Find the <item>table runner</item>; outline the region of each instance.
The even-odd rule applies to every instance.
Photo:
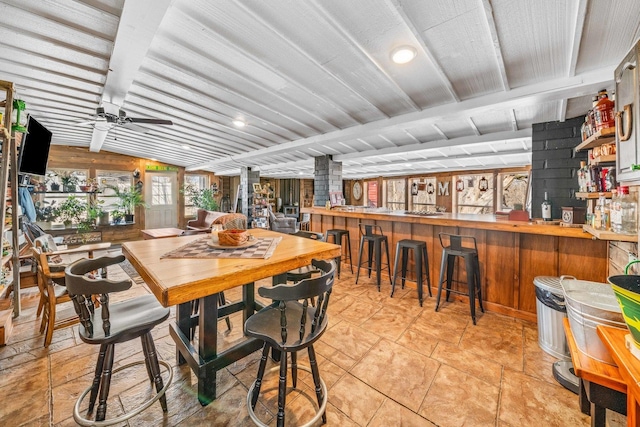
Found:
[[[281,237],[273,238],[257,238],[259,242],[250,247],[229,249],[218,249],[208,246],[210,236],[207,236],[191,242],[167,253],[161,256],[161,258],[258,258],[267,259],[271,257],[277,245],[282,239]]]

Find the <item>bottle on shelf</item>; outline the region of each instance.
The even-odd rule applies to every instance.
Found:
[[[619,190],[612,190],[612,195],[610,213],[610,219],[611,229],[613,232],[620,233],[622,232],[622,213],[621,200],[622,186]]]
[[[629,193],[629,187],[620,187],[622,194],[620,198],[622,218],[622,223],[621,232],[628,234],[637,234],[637,201],[635,193]]]
[[[579,192],[589,192],[589,170],[585,161],[580,161],[580,167],[578,171],[578,176]]]
[[[542,217],[544,221],[551,221],[552,219],[552,207],[551,203],[548,199],[548,195],[546,191],[544,194],[544,200],[541,205],[542,209]]]
[[[605,201],[604,195],[600,195],[594,208],[594,213],[592,217],[593,219],[592,227],[595,229],[602,229],[604,205]]]
[[[612,128],[615,126],[614,107],[614,102],[609,99],[608,96],[607,91],[603,89],[598,94],[598,100],[594,108],[595,114],[595,133],[605,128]]]

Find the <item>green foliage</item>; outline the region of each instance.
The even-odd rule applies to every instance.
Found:
[[[55,201],[51,202],[39,202],[39,201],[35,203],[36,219],[38,221],[42,221],[51,222],[55,221],[58,217],[59,213],[58,214],[58,209],[54,206],[56,203]]]
[[[58,212],[58,216],[66,223],[80,223],[87,209],[86,203],[82,200],[78,198],[74,195],[68,197],[65,201],[61,203],[57,210]]]
[[[118,209],[124,213],[124,215],[130,215],[134,214],[136,207],[141,206],[146,206],[141,193],[132,187],[122,191],[119,187],[109,185],[111,186],[106,187],[113,190],[116,196],[120,199],[117,205]]]
[[[191,203],[198,208],[213,211],[217,211],[219,208],[217,200],[215,198],[214,192],[210,189],[199,189],[195,186],[191,184],[187,184],[180,190]]]

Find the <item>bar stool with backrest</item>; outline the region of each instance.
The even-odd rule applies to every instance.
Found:
[[[384,243],[387,261],[386,263],[388,270],[389,278],[391,281],[390,261],[387,236],[383,234],[382,229],[379,225],[375,225],[359,223],[360,244],[358,258],[358,262],[356,274],[356,285],[358,282],[362,259],[362,254],[365,243],[367,244],[368,262],[368,277],[371,277],[372,266],[372,260],[376,263],[377,285],[378,291],[380,291],[381,281],[382,251],[382,245]]]
[[[286,280],[287,282],[291,281],[296,282],[309,278],[313,275],[321,272],[317,268],[312,265],[308,265],[287,271],[286,276]],[[325,236],[321,233],[305,231],[299,231],[291,235],[306,238],[322,242],[325,241]]]
[[[468,295],[471,315],[474,325],[476,324],[475,303],[476,293],[478,299],[480,310],[484,312],[482,301],[480,271],[477,246],[475,237],[443,233],[439,233],[440,242],[443,249],[438,289],[435,311],[438,311],[443,283],[446,282],[446,294],[445,301],[448,301],[451,292],[464,295]],[[452,283],[461,283],[461,281],[453,280],[455,261],[460,258],[464,259],[466,276],[467,292],[451,289]]]
[[[419,303],[421,307],[423,304],[423,283],[427,284],[429,295],[432,296],[426,241],[407,239],[402,239],[397,243],[392,284],[391,298],[394,295],[398,270],[398,264],[401,257],[401,285],[403,290],[407,276],[407,267],[409,256],[408,251],[412,249],[414,257],[414,264]]]
[[[344,251],[340,257],[336,258],[337,266],[337,272],[338,278],[340,278],[341,264],[344,259],[345,263],[348,257],[350,265],[351,272],[353,275],[353,270],[349,231],[345,229],[330,229],[325,232],[325,241],[329,243],[329,237],[332,237],[333,243],[339,245],[343,246],[343,238],[346,237],[346,247],[348,252]]]
[[[249,389],[247,396],[248,411],[251,419],[259,426],[267,426],[257,418],[254,411],[260,392],[270,348],[285,353],[279,358],[280,366],[271,370],[279,370],[277,427],[285,426],[285,414],[288,353],[291,358],[291,371],[293,388],[297,388],[297,368],[304,369],[312,374],[318,406],[317,414],[304,426],[311,426],[322,417],[323,423],[326,423],[327,388],[319,373],[315,351],[313,345],[323,335],[328,323],[327,310],[332,289],[336,267],[335,261],[323,261],[313,260],[312,265],[323,273],[320,276],[303,280],[293,285],[280,284],[272,287],[262,287],[257,290],[261,297],[272,299],[272,303],[247,319],[245,323],[245,335],[264,341],[263,348],[256,379]],[[297,365],[297,352],[306,348],[308,352],[310,367]],[[310,300],[316,300],[315,306],[310,306]]]
[[[130,279],[117,281],[95,276],[93,272],[124,261],[124,255],[117,256],[105,256],[94,259],[81,259],[71,264],[65,269],[66,285],[80,320],[79,336],[83,342],[100,346],[93,382],[79,397],[75,405],[73,415],[78,424],[85,426],[120,423],[138,414],[159,399],[163,411],[167,412],[167,406],[165,392],[172,380],[172,368],[166,361],[159,361],[151,332],[154,327],[169,318],[170,310],[161,306],[154,295],[148,294],[110,304],[110,294],[127,290],[133,285]],[[139,407],[123,415],[106,420],[107,403],[110,387],[112,374],[143,362],[135,362],[113,369],[115,344],[141,338],[144,361],[149,380],[156,387],[156,394]],[[90,393],[88,414],[92,413],[97,397],[98,405],[94,421],[80,415],[81,402]],[[100,295],[100,308],[95,308],[91,299],[91,295]],[[163,382],[159,365],[163,365],[168,373],[167,383]]]

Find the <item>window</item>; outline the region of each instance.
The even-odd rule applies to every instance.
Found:
[[[436,203],[436,197],[437,185],[435,177],[430,178],[426,178],[411,178],[408,180],[409,186],[409,204],[408,209],[411,211],[423,211],[434,210]]]
[[[499,209],[516,209],[514,208],[524,209],[526,204],[529,178],[529,172],[514,172],[512,173],[507,173],[499,174],[499,182],[498,194],[500,194],[500,199],[498,205]]]
[[[51,187],[51,191],[47,191],[42,202],[38,204],[38,208],[50,207],[55,208],[59,206],[71,196],[75,196],[85,204],[89,202],[89,197],[88,193],[79,191],[79,185],[84,185],[88,177],[88,170],[56,169],[47,170],[47,184]],[[57,185],[58,190],[53,189],[53,184]]]
[[[151,175],[151,206],[172,205],[172,179],[168,176],[157,176]]]
[[[389,210],[405,210],[406,179],[384,179],[383,196],[386,202],[385,205]]]
[[[365,193],[366,197],[365,202],[366,202],[365,206],[374,207],[378,207],[378,188],[376,179],[369,181],[365,181]]]
[[[184,187],[192,187],[198,190],[202,190],[208,188],[209,180],[207,175],[189,174],[185,175],[184,182]],[[193,204],[193,202],[190,197],[185,194],[185,208],[184,212],[186,217],[195,217],[197,209]]]
[[[130,171],[116,171],[96,170],[96,178],[102,193],[98,194],[97,201],[102,209],[110,212],[116,210],[120,199],[115,195],[115,191],[108,187],[115,187],[122,191],[126,191],[130,189],[133,183],[132,179],[132,175]]]
[[[456,194],[454,198],[456,205],[454,208],[458,213],[483,214],[492,214],[494,211],[494,177],[492,173],[487,174],[459,175],[454,177],[454,187]]]

